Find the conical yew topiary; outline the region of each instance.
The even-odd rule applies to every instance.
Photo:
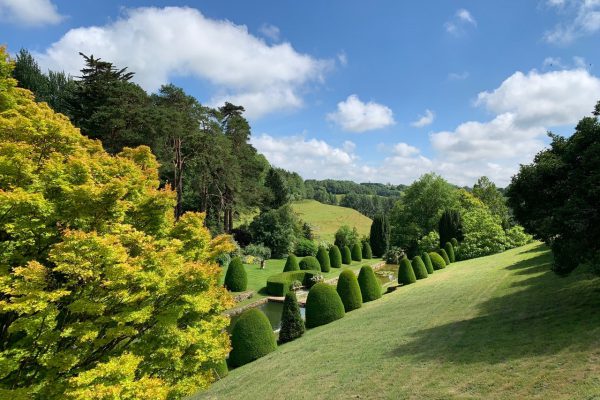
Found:
[[[420,256],[415,256],[412,261],[411,263],[415,276],[417,280],[427,278],[428,276],[427,270],[425,265]]]
[[[446,264],[443,258],[438,253],[434,252],[430,252],[429,255],[434,270],[438,270],[442,269],[446,267]]]
[[[330,258],[329,254],[326,248],[322,246],[320,246],[318,250],[317,255],[316,257],[319,262],[321,269],[322,272],[329,272],[331,267]]]
[[[455,254],[453,245],[449,242],[448,241],[445,245],[445,252],[447,253],[449,260],[451,263],[455,262]]]
[[[399,262],[398,278],[398,282],[405,285],[411,284],[416,282],[416,277],[413,270],[410,260],[405,257]]]
[[[356,242],[352,247],[351,252],[351,257],[353,261],[362,261],[362,249],[360,243]]]
[[[458,240],[456,238],[452,238],[450,242],[451,242],[454,248],[454,249],[456,253],[457,247],[458,249],[459,244]]]
[[[291,291],[286,294],[283,306],[281,321],[281,329],[279,333],[279,343],[284,343],[289,342],[303,335],[305,331],[305,326],[301,316],[300,310],[295,293]]]
[[[451,262],[447,253],[444,249],[438,249],[438,254],[443,258],[446,265],[450,265]]]
[[[372,259],[373,255],[372,254],[372,250],[370,245],[369,242],[365,241],[364,243],[363,241],[362,253],[363,259]]]
[[[321,267],[319,262],[316,257],[311,256],[307,256],[302,259],[299,264],[300,270],[308,270],[321,271]]]
[[[229,362],[232,367],[237,367],[246,364],[259,358],[275,350],[277,346],[272,327],[267,317],[259,310],[252,308],[243,312],[235,323],[231,333],[231,342],[232,350],[229,356]]]
[[[245,291],[247,287],[247,274],[244,265],[239,257],[234,257],[231,261],[229,265],[225,276],[224,283],[225,287],[230,291],[234,292],[238,292]]]
[[[345,315],[344,305],[337,292],[334,287],[322,282],[315,284],[310,290],[306,302],[306,320],[305,324],[308,329],[329,323],[341,318]]]
[[[350,248],[348,246],[344,246],[342,249],[342,263],[348,265],[350,265],[352,262],[352,257]]]
[[[341,268],[342,264],[342,258],[340,250],[338,246],[334,245],[329,249],[330,264],[332,268]]]
[[[297,257],[293,254],[289,254],[286,261],[283,271],[283,272],[296,271],[300,270],[298,261]]]
[[[427,252],[424,252],[422,258],[423,261],[427,270],[428,274],[432,274],[434,271],[433,265],[429,255]]]
[[[361,268],[358,277],[358,282],[361,292],[363,302],[367,302],[379,299],[382,295],[382,289],[380,281],[377,278],[371,266],[366,265]]]
[[[345,312],[349,312],[362,306],[362,294],[355,274],[350,269],[344,269],[339,276],[336,289],[344,305]]]

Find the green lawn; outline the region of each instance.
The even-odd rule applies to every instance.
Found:
[[[197,395],[197,399],[453,399],[600,399],[600,279],[581,270],[563,279],[550,271],[551,255],[539,242],[497,255],[456,263],[424,280],[398,290],[349,314],[339,321],[308,331],[302,338],[279,347],[274,353],[233,371],[208,391]]]
[[[355,210],[349,208],[324,204],[314,200],[303,200],[292,203],[292,207],[301,219],[311,225],[318,240],[323,240],[333,244],[335,232],[343,225],[347,225],[351,227],[356,227],[360,235],[369,235],[372,220]]]
[[[267,294],[263,289],[265,288],[267,278],[275,274],[282,272],[286,261],[285,259],[272,259],[266,261],[265,269],[260,269],[260,266],[255,264],[245,264],[248,277],[248,283],[247,290],[253,290],[257,293],[250,299],[245,300],[235,305],[238,307],[253,302],[267,296]],[[327,279],[337,277],[343,268],[349,268],[355,271],[359,270],[362,265],[372,265],[380,262],[382,259],[372,259],[370,260],[364,260],[360,262],[353,262],[350,266],[344,265],[341,269],[332,268],[329,273],[323,273],[324,278]],[[221,276],[221,283],[223,280],[227,269],[225,268]],[[303,257],[298,257],[299,262]]]

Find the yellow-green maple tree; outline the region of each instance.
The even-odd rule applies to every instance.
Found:
[[[84,137],[63,115],[55,113],[44,103],[36,103],[31,92],[18,88],[10,75],[12,66],[5,49],[0,47],[0,398],[147,399],[179,398],[207,386],[213,378],[212,367],[227,356],[230,341],[224,330],[229,320],[221,314],[231,301],[225,290],[218,285],[219,268],[213,261],[219,252],[232,250],[231,242],[225,235],[212,239],[203,224],[203,214],[188,213],[176,222],[173,217],[174,195],[170,188],[159,189],[158,164],[148,147],[126,149],[115,157],[106,153],[99,142]]]

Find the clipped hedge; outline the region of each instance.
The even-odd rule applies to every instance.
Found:
[[[451,263],[450,259],[447,253],[444,249],[438,249],[437,251],[439,255],[443,258],[446,265],[450,265]]]
[[[342,249],[342,263],[348,265],[350,265],[352,262],[352,257],[350,248],[348,246],[344,246]]]
[[[267,280],[266,285],[266,290],[269,295],[274,296],[283,297],[289,292],[291,284],[295,281],[300,281],[304,286],[309,287],[313,284],[312,278],[320,273],[319,271],[304,271],[294,271],[284,272],[270,276]]]
[[[311,288],[308,294],[306,302],[305,322],[306,328],[312,328],[327,324],[341,318],[345,315],[344,305],[337,292],[334,287],[325,283],[318,283]]]
[[[365,241],[363,244],[362,251],[363,259],[372,259],[373,255],[372,254],[372,250],[370,245],[369,242]]]
[[[351,257],[353,261],[362,261],[362,249],[360,243],[356,242],[352,247],[351,252]]]
[[[275,350],[277,346],[275,336],[268,318],[259,310],[255,308],[252,308],[243,312],[234,324],[231,334],[231,342],[232,350],[229,356],[229,362],[232,367],[238,367],[255,360]]]
[[[322,246],[320,246],[318,250],[317,255],[316,257],[320,265],[321,271],[324,272],[329,272],[331,267],[330,258],[329,254],[326,248]]]
[[[231,260],[225,276],[224,283],[225,287],[230,291],[235,292],[239,292],[247,290],[247,274],[244,265],[239,257],[236,257]]]
[[[316,257],[311,256],[307,256],[302,259],[299,264],[300,270],[308,270],[321,271],[321,267],[319,262]]]
[[[411,284],[416,282],[416,277],[414,272],[410,261],[407,257],[402,258],[399,263],[398,278],[398,282],[405,285]]]
[[[424,252],[422,256],[422,259],[425,265],[428,274],[433,274],[434,270],[434,268],[432,262],[430,258],[429,253],[425,252]]]
[[[430,260],[432,264],[434,270],[438,270],[442,269],[446,267],[446,264],[443,258],[438,253],[434,252],[430,252],[429,254]]]
[[[333,268],[341,268],[342,264],[342,258],[340,250],[338,246],[334,245],[330,248],[329,252],[330,262],[330,266]]]
[[[305,326],[301,316],[300,310],[295,293],[293,292],[288,292],[285,297],[281,319],[281,328],[279,332],[279,343],[284,343],[289,342],[303,335],[305,331]]]
[[[360,288],[363,302],[367,302],[379,299],[382,295],[382,287],[380,282],[377,278],[371,266],[366,265],[361,268],[357,280]]]
[[[457,260],[455,258],[455,253],[453,245],[449,242],[448,241],[445,245],[445,251],[447,254],[450,262],[453,263]]]
[[[362,305],[362,296],[359,284],[358,283],[356,275],[349,269],[345,269],[340,274],[338,280],[336,289],[344,305],[345,313],[360,308]]]
[[[458,249],[459,244],[458,240],[456,238],[452,238],[450,241],[452,244],[454,248],[454,249],[456,253],[457,247]]]
[[[423,261],[420,256],[415,256],[412,261],[411,263],[415,276],[417,280],[426,278],[428,277],[428,273],[425,265]]]
[[[293,254],[289,254],[286,261],[283,271],[283,272],[296,271],[300,270],[298,261],[297,257]]]

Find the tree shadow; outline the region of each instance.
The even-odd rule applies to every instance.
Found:
[[[421,360],[436,360],[443,359],[459,363],[501,363],[509,360],[539,355],[554,354],[566,348],[573,351],[593,349],[597,348],[597,328],[600,324],[600,298],[598,294],[600,279],[589,279],[589,275],[575,275],[560,278],[550,271],[552,256],[548,251],[505,268],[518,275],[539,274],[513,284],[514,291],[504,296],[491,299],[479,305],[479,315],[473,318],[454,322],[415,332],[411,340],[391,351],[388,355],[396,357],[408,354]]]
[[[547,245],[543,243],[540,243],[534,247],[531,248],[526,250],[521,251],[517,254],[520,254],[537,253],[542,252],[548,249],[548,247]]]

